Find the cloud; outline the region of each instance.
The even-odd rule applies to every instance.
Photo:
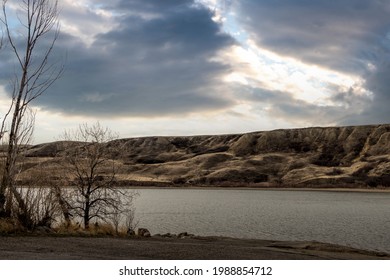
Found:
[[[115,15],[112,10],[108,9],[96,0],[92,2],[87,0],[81,0],[77,1],[69,0],[62,0],[60,3],[60,17],[61,31],[64,33],[71,34],[82,40],[84,44],[91,44],[97,34],[108,31],[116,27]],[[113,0],[109,3],[113,4]]]
[[[250,50],[246,50],[242,47],[235,47],[233,52],[226,53],[224,59],[230,61],[235,61],[234,72],[225,77],[225,81],[235,85],[236,99],[250,107],[249,111],[260,116],[267,115],[268,119],[275,119],[288,122],[294,126],[327,125],[333,125],[340,124],[346,117],[362,113],[369,107],[372,100],[372,93],[367,87],[366,81],[358,76],[349,75],[316,66],[306,64],[293,59],[286,59],[268,51],[251,46]]]
[[[308,66],[302,67],[305,83],[298,81],[287,88],[283,88],[287,81],[293,79],[293,71],[280,80],[278,88],[264,88],[264,83],[253,86],[259,90],[271,90],[275,97],[268,106],[273,108],[271,115],[275,113],[291,120],[295,119],[304,121],[309,119],[314,123],[326,121],[337,124],[384,123],[390,120],[388,107],[390,99],[389,70],[388,62],[390,57],[390,3],[385,1],[346,0],[336,1],[310,1],[306,0],[290,1],[286,0],[266,1],[245,0],[234,2],[231,10],[247,33],[249,38],[254,41],[260,51],[264,53],[271,52],[280,57],[280,61],[270,61],[269,68],[277,67],[283,71],[288,68],[288,72],[296,67],[285,67],[290,58]],[[323,95],[322,102],[310,102],[305,91],[309,87],[303,87],[306,83],[318,91],[309,90],[309,95],[314,96],[318,94]],[[326,71],[317,76],[309,68],[314,66]],[[282,90],[284,95],[276,94],[277,90]],[[269,73],[266,69],[265,76]],[[291,97],[291,101],[285,102]],[[295,96],[290,93],[295,92]]]
[[[386,1],[345,0],[335,1],[282,0],[266,1],[247,0],[237,1],[201,0],[115,0],[111,1],[95,0],[63,0],[61,4],[61,35],[57,42],[51,61],[62,61],[66,54],[64,74],[45,95],[35,101],[42,115],[60,119],[64,116],[87,119],[114,120],[122,124],[130,121],[149,124],[135,134],[173,134],[210,133],[214,131],[224,133],[279,127],[375,123],[389,122],[390,64],[390,4]],[[0,87],[10,91],[6,86],[14,72],[15,62],[7,49],[0,51]],[[48,42],[43,41],[39,49]],[[155,128],[165,126],[159,131]]]
[[[230,71],[230,64],[212,60],[222,51],[236,43],[229,35],[222,33],[219,24],[212,20],[213,13],[203,6],[196,5],[191,1],[133,1],[120,2],[107,8],[111,17],[99,16],[99,4],[91,7],[82,6],[79,11],[69,3],[65,6],[64,22],[72,22],[74,16],[76,24],[65,29],[56,43],[54,56],[67,55],[64,74],[36,104],[46,110],[61,112],[67,114],[104,116],[157,116],[179,114],[183,115],[195,112],[223,109],[235,102],[231,98],[229,86],[220,83],[221,76]],[[103,17],[112,24],[110,28],[101,29],[101,23],[96,21]],[[90,30],[95,21],[98,27],[91,36],[79,36]],[[82,26],[84,20],[80,19],[84,14],[89,24]],[[145,13],[156,14],[152,17],[145,17]]]
[[[301,99],[297,99],[293,94],[283,91],[274,90],[258,87],[256,88],[249,88],[242,94],[242,98],[246,100],[250,106],[248,113],[254,116],[266,115],[268,119],[278,123],[287,122],[291,128],[291,126],[297,127],[308,126],[323,126],[336,125],[345,116],[346,112],[344,106],[326,105],[321,105],[314,103],[305,101]]]
[[[349,0],[333,1],[322,0],[318,1],[301,0],[295,1],[284,0],[270,1],[263,1],[245,0],[236,2],[240,21],[255,39],[259,45],[284,55],[294,57],[308,63],[316,64],[351,73],[362,73],[367,70],[368,63],[377,60],[377,47],[388,31],[390,20],[389,16],[390,8],[390,3],[386,1]]]
[[[351,125],[362,124],[367,124],[388,123],[390,120],[390,112],[389,108],[390,102],[390,64],[388,60],[376,65],[376,69],[367,77],[366,82],[366,86],[375,93],[371,101],[366,103],[366,108],[362,112],[350,114],[344,118],[341,124]]]

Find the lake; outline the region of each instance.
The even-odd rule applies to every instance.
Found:
[[[364,249],[382,251],[390,253],[390,193],[347,192],[292,190],[220,189],[209,189],[141,188],[136,190],[140,194],[135,201],[136,217],[139,221],[138,227],[148,228],[152,234],[161,233],[175,233],[186,232],[198,235],[211,236],[222,236],[276,240],[317,241],[344,245]]]

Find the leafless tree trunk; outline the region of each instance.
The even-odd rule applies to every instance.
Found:
[[[110,159],[105,145],[108,142],[118,137],[107,128],[103,128],[99,123],[90,126],[86,124],[82,125],[75,131],[65,132],[63,138],[68,141],[76,141],[76,147],[67,151],[65,158],[65,167],[72,176],[70,184],[74,185],[67,194],[67,197],[64,198],[69,206],[72,214],[79,217],[83,220],[84,228],[89,229],[91,219],[108,221],[114,213],[121,213],[122,201],[127,194],[115,186],[116,168],[115,161]]]
[[[61,186],[55,186],[53,187],[52,188],[54,195],[55,193],[55,198],[60,208],[60,210],[63,216],[63,218],[65,222],[65,227],[67,228],[71,225],[71,221],[72,215],[70,212],[70,207],[64,197],[63,190],[62,192]]]
[[[6,199],[6,193],[10,194],[14,198],[21,213],[27,214],[27,209],[22,197],[14,185],[16,161],[21,147],[27,142],[32,134],[34,123],[28,120],[28,115],[31,109],[29,104],[43,94],[61,75],[63,69],[62,65],[58,68],[56,64],[49,64],[49,58],[59,34],[57,1],[45,0],[23,0],[20,5],[23,12],[23,16],[19,16],[20,25],[24,27],[25,33],[23,37],[24,42],[20,42],[20,37],[14,37],[11,25],[7,15],[7,0],[3,0],[2,7],[3,14],[0,20],[3,25],[7,42],[16,58],[17,67],[20,71],[15,73],[13,84],[12,101],[8,112],[3,119],[1,134],[7,133],[8,148],[2,174],[0,190],[0,216],[9,216],[8,210],[13,208],[6,205],[8,200],[10,203],[13,199]],[[52,36],[51,42],[43,53],[40,43],[46,40],[45,36]],[[11,117],[9,128],[5,132],[5,124],[8,116]]]

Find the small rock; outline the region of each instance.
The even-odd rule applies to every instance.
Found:
[[[183,233],[179,233],[177,237],[179,238],[183,238],[189,235],[188,234],[187,232],[181,232]]]
[[[181,239],[189,239],[193,237],[194,236],[189,235],[181,237]]]
[[[148,229],[144,228],[139,228],[137,234],[138,236],[143,237],[151,237],[150,231]]]

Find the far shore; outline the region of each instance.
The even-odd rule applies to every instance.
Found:
[[[247,186],[231,186],[233,187],[225,186],[207,186],[185,185],[180,186],[176,185],[152,186],[154,185],[149,186],[143,185],[145,186],[127,186],[124,188],[133,189],[200,189],[217,190],[221,189],[228,190],[250,190],[273,191],[311,191],[334,192],[356,192],[379,193],[390,193],[390,188],[368,188],[358,187],[354,188],[350,187],[297,187],[269,187]]]
[[[152,182],[149,186],[146,182],[139,185],[131,184],[127,185],[123,184],[117,186],[118,188],[131,189],[191,189],[214,190],[249,190],[272,191],[310,191],[333,192],[355,192],[378,193],[390,193],[390,187],[375,187],[377,188],[369,187],[355,187],[331,186],[327,187],[323,186],[319,187],[308,186],[306,187],[302,186],[292,187],[260,186],[252,185],[254,186],[243,186],[235,185],[231,186],[223,185],[220,186],[216,185],[181,185],[157,182],[159,183]],[[21,183],[20,187],[39,188],[50,188],[50,186],[26,186]],[[63,186],[63,188],[72,188],[72,186]]]

